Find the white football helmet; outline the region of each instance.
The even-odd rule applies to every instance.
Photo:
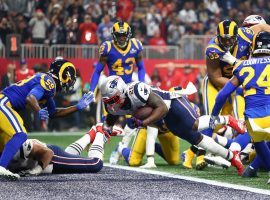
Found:
[[[262,17],[259,15],[251,15],[247,17],[243,22],[242,26],[245,27],[250,27],[254,25],[261,24],[266,24],[266,22],[263,17]]]
[[[126,83],[123,81],[121,77],[114,75],[106,78],[106,80],[102,83],[100,88],[102,96],[103,101],[107,108],[113,111],[117,111],[118,110],[123,106],[125,99],[125,91],[127,87]]]

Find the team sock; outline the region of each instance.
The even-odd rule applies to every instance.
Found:
[[[260,142],[254,142],[254,146],[258,157],[260,158],[266,169],[266,170],[270,171],[270,152],[268,147],[264,141]]]
[[[131,151],[131,149],[126,147],[122,149],[122,155],[127,163],[128,165],[129,163],[129,159]]]
[[[159,143],[155,143],[155,152],[165,160],[166,160],[162,149],[160,144]]]
[[[80,155],[81,153],[86,147],[90,142],[90,135],[88,134],[86,134],[79,139],[73,143],[68,146],[65,150],[65,152],[67,152],[74,155]]]
[[[105,141],[104,139],[105,137],[103,133],[97,132],[96,135],[95,139],[90,148],[88,152],[88,157],[94,158],[98,158],[102,160],[103,160],[104,150],[104,141]]]
[[[9,163],[13,157],[17,152],[20,148],[20,147],[27,139],[27,135],[25,133],[21,132],[20,133],[16,133],[6,144],[2,153],[0,160],[0,166],[7,168],[7,167]]]

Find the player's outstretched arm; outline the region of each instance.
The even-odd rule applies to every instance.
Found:
[[[141,82],[145,82],[145,73],[146,75],[144,63],[142,53],[141,51],[138,55],[138,57],[136,59],[136,64],[138,68],[138,80]]]
[[[94,92],[95,89],[98,83],[100,75],[104,68],[107,62],[108,58],[103,56],[101,56],[98,63],[96,65],[95,69],[91,78],[90,85],[90,91]]]
[[[53,114],[49,116],[52,118],[63,117],[85,108],[95,100],[94,95],[94,93],[90,91],[90,92],[87,93],[83,95],[83,96],[79,101],[77,105],[72,106],[65,108],[56,108],[56,112]]]
[[[161,119],[168,111],[168,109],[166,105],[160,96],[157,95],[153,92],[151,92],[148,99],[146,103],[146,106],[149,106],[153,108],[153,110],[150,116],[146,118],[146,119],[142,121],[142,125],[145,126],[147,126]]]
[[[216,98],[216,101],[214,107],[212,111],[212,116],[217,116],[219,113],[221,109],[225,103],[228,97],[236,90],[239,85],[239,83],[238,79],[234,76],[230,79],[230,81],[226,83],[226,84],[219,92]]]

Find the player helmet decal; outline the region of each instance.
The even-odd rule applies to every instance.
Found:
[[[245,27],[250,27],[257,24],[266,24],[266,22],[263,17],[262,17],[259,15],[251,15],[247,17],[243,22],[242,26]]]
[[[55,82],[57,91],[59,91],[68,92],[72,90],[76,81],[76,69],[74,65],[70,62],[66,60],[62,59],[63,60],[56,60],[50,64],[49,74],[51,75]]]
[[[254,36],[252,47],[253,51],[253,55],[256,54],[270,54],[270,33],[265,31],[261,31],[263,32],[259,32],[255,38]]]
[[[115,22],[112,28],[112,35],[113,39],[117,46],[119,46],[121,48],[125,48],[127,46],[130,39],[132,35],[130,26],[125,22]]]
[[[123,81],[121,77],[117,76],[113,75],[115,76],[109,76],[101,85],[101,91],[103,102],[106,104],[107,108],[113,111],[118,111],[124,105],[125,99],[125,91],[127,86],[125,82]]]
[[[217,37],[220,44],[224,49],[228,51],[229,50],[234,46],[237,40],[238,28],[237,24],[233,21],[229,20],[225,20],[221,22],[220,22],[217,27]]]

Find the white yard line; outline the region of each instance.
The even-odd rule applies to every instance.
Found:
[[[135,167],[123,166],[117,165],[113,165],[105,163],[104,166],[118,169],[122,169],[132,171],[150,174],[157,175],[158,175],[171,178],[180,179],[196,182],[203,183],[211,185],[223,187],[230,188],[237,190],[242,190],[255,193],[267,195],[270,195],[270,190],[269,190],[254,188],[246,186],[239,185],[227,183],[211,180],[207,180],[205,179],[192,177],[179,175],[173,174],[167,172],[153,171],[155,170],[146,169],[142,169]]]

